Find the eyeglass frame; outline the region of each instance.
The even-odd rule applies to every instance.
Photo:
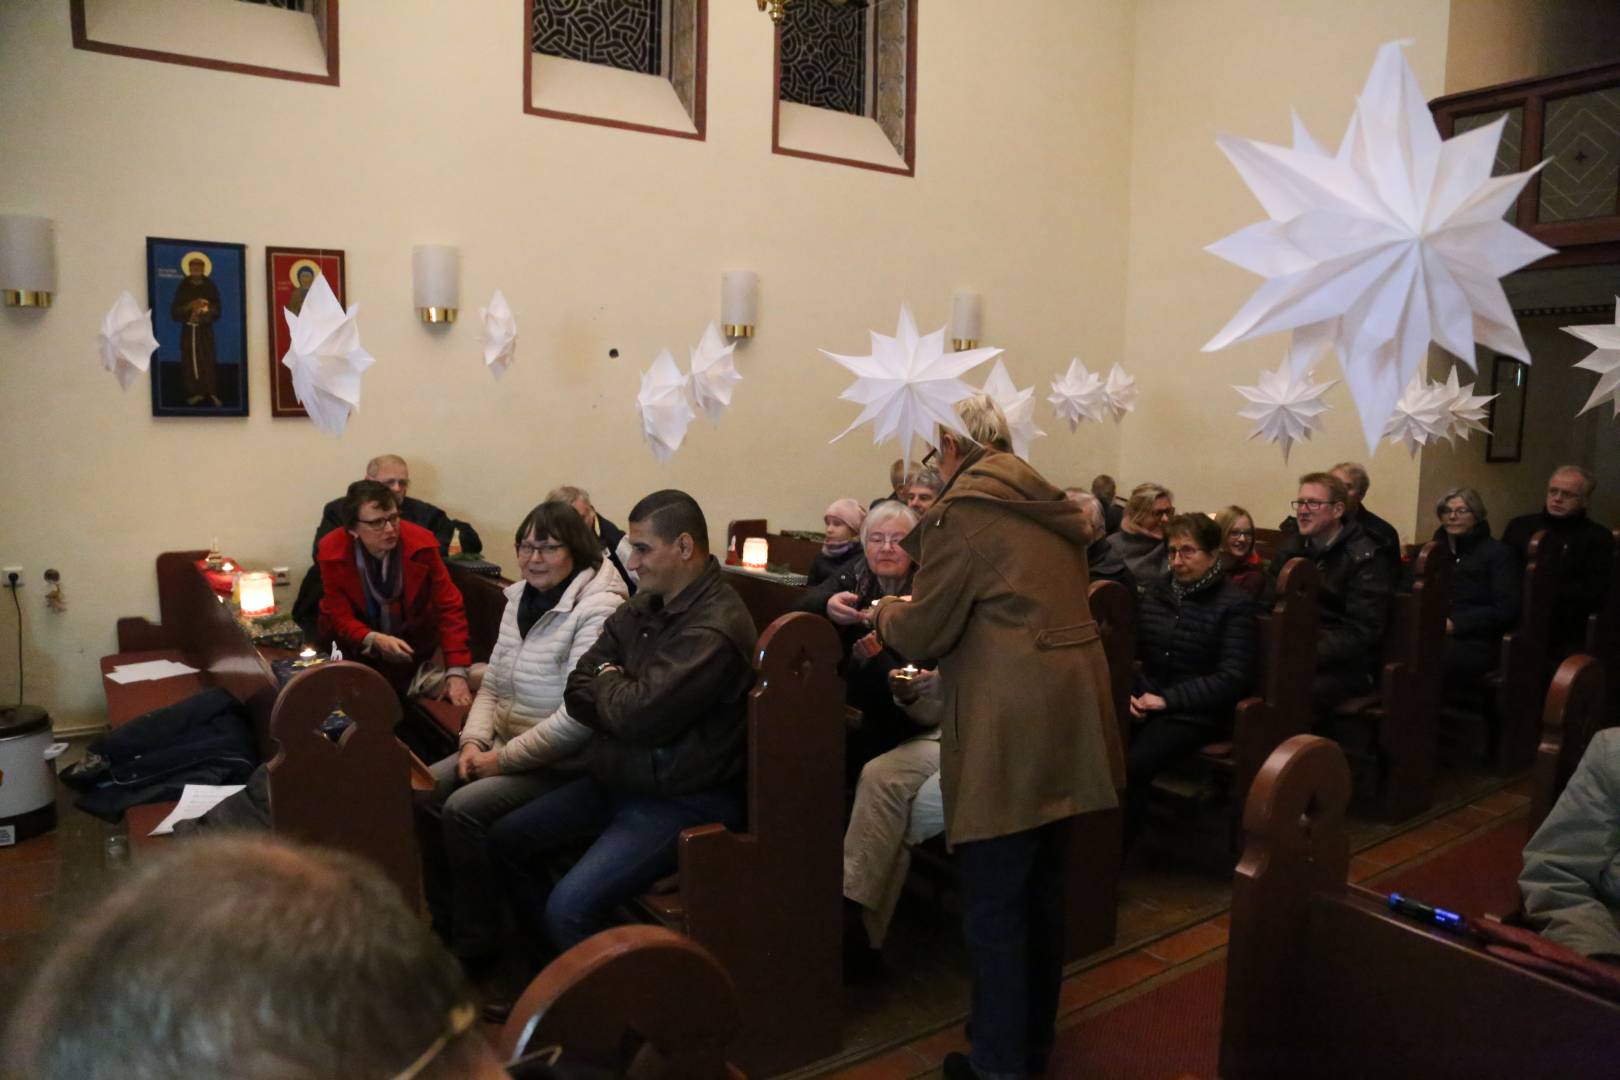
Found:
[[[561,552],[568,550],[568,545],[554,540],[549,540],[535,545],[526,540],[515,545],[515,550],[519,559],[531,559],[543,555],[552,558]]]
[[[382,531],[391,525],[398,528],[402,520],[402,515],[396,511],[382,517],[369,520],[357,517],[355,526]]]

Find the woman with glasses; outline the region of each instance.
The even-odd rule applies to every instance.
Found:
[[[420,667],[441,659],[446,672],[442,690],[454,704],[465,707],[473,701],[466,674],[471,661],[463,600],[440,557],[437,538],[426,529],[402,520],[395,492],[374,479],[351,483],[341,509],[342,525],[323,536],[315,549],[325,591],[319,606],[318,632],[323,640],[334,642],[348,658],[367,663],[382,674],[403,697]]]
[[[1270,587],[1264,564],[1256,548],[1254,520],[1248,511],[1241,506],[1230,505],[1215,514],[1214,520],[1221,532],[1221,560],[1227,578],[1257,600],[1262,600]]]
[[[1114,553],[1125,562],[1136,580],[1139,593],[1167,576],[1168,570],[1163,528],[1175,514],[1172,492],[1160,485],[1151,482],[1141,484],[1133,489],[1124,512],[1120,531],[1109,535],[1108,542]]]
[[[1141,664],[1130,701],[1132,736],[1127,756],[1126,835],[1133,838],[1143,821],[1152,779],[1171,764],[1230,734],[1233,708],[1252,687],[1256,671],[1257,627],[1252,598],[1224,574],[1221,527],[1202,513],[1174,517],[1165,529],[1171,575],[1146,589],[1138,610],[1137,657]]]
[[[1451,552],[1456,561],[1453,570],[1452,597],[1447,619],[1443,661],[1446,698],[1451,699],[1478,699],[1481,678],[1498,665],[1502,635],[1518,624],[1521,601],[1520,572],[1516,555],[1508,545],[1492,537],[1486,508],[1479,493],[1471,487],[1453,487],[1442,495],[1435,505],[1439,525],[1433,539]]]
[[[556,787],[561,779],[547,767],[578,752],[590,738],[591,730],[569,716],[563,701],[567,675],[597,639],[607,618],[628,596],[628,585],[605,557],[601,543],[573,506],[560,500],[539,504],[521,521],[514,538],[520,580],[506,589],[507,602],[496,642],[459,740],[459,752],[432,765],[436,788],[423,809],[422,848],[435,924],[462,962],[475,969],[493,959],[500,931],[495,880],[488,858],[487,831],[501,817]]]

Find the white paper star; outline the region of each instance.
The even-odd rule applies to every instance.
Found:
[[[1451,420],[1448,405],[1451,399],[1445,384],[1428,382],[1421,373],[1413,378],[1397,401],[1382,433],[1393,443],[1404,443],[1410,455],[1415,456],[1420,447],[1441,438],[1450,438]]]
[[[1616,297],[1617,314],[1615,323],[1564,327],[1564,331],[1596,347],[1595,351],[1573,366],[1597,373],[1600,378],[1578,416],[1606,400],[1612,403],[1615,418],[1620,419],[1620,297]]]
[[[483,328],[483,347],[484,361],[493,375],[499,378],[514,361],[518,330],[514,315],[502,291],[497,289],[493,295],[488,306],[479,309]]]
[[[1295,439],[1311,439],[1312,432],[1324,430],[1320,417],[1329,407],[1321,398],[1338,380],[1316,383],[1309,371],[1297,378],[1292,374],[1290,361],[1286,360],[1275,372],[1261,372],[1258,386],[1233,386],[1235,390],[1252,404],[1239,411],[1238,416],[1258,422],[1248,438],[1252,439],[1263,435],[1270,441],[1279,443],[1286,463]]]
[[[682,376],[669,350],[665,349],[657,355],[648,371],[642,374],[637,401],[644,437],[658,461],[665,462],[679,449],[695,414],[688,400],[686,378]]]
[[[1296,331],[1295,372],[1326,342],[1335,345],[1371,449],[1404,386],[1421,371],[1431,339],[1472,366],[1476,340],[1500,353],[1530,359],[1498,278],[1553,252],[1501,219],[1533,172],[1490,177],[1504,119],[1442,143],[1399,41],[1380,48],[1337,156],[1329,157],[1296,122],[1294,149],[1226,136],[1217,141],[1272,219],[1243,229],[1207,249],[1268,279],[1224,328],[1203,347],[1209,351],[1276,331]]]
[[[374,358],[361,347],[357,322],[358,304],[344,311],[323,275],[318,275],[308,291],[299,314],[283,311],[290,333],[290,346],[280,362],[291,371],[295,395],[318,428],[334,436],[342,436],[351,413],[358,408],[361,395],[361,374],[374,363]]]
[[[1477,396],[1472,393],[1476,384],[1459,385],[1457,369],[1453,367],[1442,387],[1445,396],[1444,407],[1448,429],[1446,438],[1454,444],[1457,439],[1467,440],[1471,432],[1476,431],[1489,434],[1489,429],[1484,423],[1489,411],[1484,407],[1498,395]]]
[[[149,372],[151,356],[158,346],[154,333],[149,310],[143,311],[127,290],[122,292],[104,318],[98,336],[98,351],[101,365],[115,376],[126,391],[138,374]]]
[[[730,404],[734,386],[743,378],[736,370],[733,354],[736,344],[725,344],[715,324],[711,322],[706,328],[698,345],[689,350],[690,376],[690,387],[694,404],[705,416],[710,423],[717,423]]]
[[[1140,394],[1140,390],[1135,379],[1124,371],[1119,364],[1114,363],[1103,386],[1103,403],[1105,411],[1118,424],[1126,413],[1133,411]]]
[[[1037,426],[1034,417],[1034,386],[1018,391],[1002,359],[998,358],[994,367],[983,385],[981,392],[989,396],[1001,409],[1007,421],[1014,454],[1027,460],[1029,445],[1036,439],[1047,434]]]
[[[875,444],[895,437],[902,443],[902,457],[910,461],[913,438],[932,444],[937,426],[965,435],[952,406],[975,391],[960,378],[964,373],[1002,353],[1000,348],[979,348],[951,353],[944,350],[945,327],[921,337],[908,307],[902,304],[896,335],[890,337],[871,331],[872,353],[867,356],[845,356],[822,349],[822,354],[853,372],[858,377],[839,397],[865,406],[854,422],[831,441],[835,442],[869,420],[873,422]]]
[[[1053,393],[1048,398],[1060,417],[1068,422],[1072,433],[1077,430],[1082,419],[1101,423],[1104,409],[1104,394],[1102,377],[1089,371],[1077,358],[1073,358],[1065,374],[1052,380]]]

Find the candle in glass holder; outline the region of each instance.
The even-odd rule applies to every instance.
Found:
[[[755,570],[763,570],[767,567],[768,549],[768,543],[766,539],[760,537],[746,538],[743,545],[742,563],[745,568]]]
[[[276,609],[272,576],[261,571],[242,574],[239,580],[240,606],[243,616],[260,616],[273,614]]]

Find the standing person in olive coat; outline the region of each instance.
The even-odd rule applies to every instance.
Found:
[[[1065,853],[1072,816],[1115,806],[1124,768],[1101,639],[1087,602],[1087,530],[1079,507],[1011,451],[1005,416],[981,393],[956,405],[963,433],[940,429],[936,443],[945,489],[904,544],[919,565],[911,598],[882,597],[867,612],[881,642],[905,656],[936,658],[943,699],[941,761],[946,827],[960,877],[964,931],[972,968],[971,1055],[951,1054],[944,1063],[945,1077],[1020,1077],[1043,1068],[1053,1040],[1063,954]]]

